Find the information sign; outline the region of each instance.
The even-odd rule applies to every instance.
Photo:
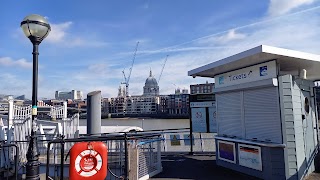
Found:
[[[217,128],[216,115],[216,107],[210,107],[208,108],[209,112],[209,129],[211,133],[215,133],[217,132]]]
[[[240,84],[245,83],[252,82],[260,80],[273,78],[276,77],[276,63],[275,61],[272,61],[268,62],[252,66],[229,72],[222,74],[218,75],[214,77],[216,82],[215,85],[216,88],[226,87],[228,86]]]
[[[206,125],[206,108],[192,108],[191,111],[192,117],[191,115],[192,121],[192,131],[195,132],[207,132]]]
[[[180,135],[170,135],[171,146],[180,146],[181,145],[180,140]]]

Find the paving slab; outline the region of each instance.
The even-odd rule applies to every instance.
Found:
[[[150,179],[153,180],[215,180],[215,179],[219,180],[223,179],[224,180],[259,180],[257,178],[250,176],[231,170],[221,167],[216,165],[215,159],[215,155],[196,155],[178,154],[173,155],[166,155],[162,157],[163,172]]]

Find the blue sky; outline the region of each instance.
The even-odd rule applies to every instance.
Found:
[[[112,97],[117,95],[117,90],[123,79],[122,70],[128,73],[132,61],[133,53],[136,43],[140,42],[130,81],[130,95],[142,95],[142,88],[151,68],[156,79],[158,80],[166,55],[170,55],[159,83],[161,95],[173,93],[175,88],[189,88],[189,84],[212,82],[212,79],[187,77],[187,71],[192,69],[262,44],[320,54],[320,2],[316,0],[243,0],[239,1],[229,0],[174,0],[141,0],[105,1],[101,0],[91,1],[80,0],[70,1],[11,0],[1,2],[0,11],[0,72],[0,94],[25,95],[31,99],[32,69],[32,45],[22,32],[20,28],[20,23],[24,17],[30,14],[39,14],[46,17],[53,28],[49,35],[40,46],[39,67],[39,97],[53,98],[55,90],[69,91],[73,89],[82,90],[85,94],[94,90],[101,90],[104,97]]]

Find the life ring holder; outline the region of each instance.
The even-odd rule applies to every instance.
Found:
[[[87,146],[88,148],[85,150],[84,150],[77,155],[75,162],[75,169],[78,174],[83,177],[89,177],[93,176],[98,173],[101,169],[102,165],[102,158],[100,154],[96,151],[94,149],[93,145],[89,142]]]

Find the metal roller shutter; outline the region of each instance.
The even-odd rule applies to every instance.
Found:
[[[279,106],[278,91],[276,87],[267,87],[269,88],[264,88],[244,91],[243,99],[244,109],[244,122],[246,127],[245,132],[246,139],[255,139],[263,141],[269,141],[277,143],[282,143],[280,114],[279,111]]]
[[[242,137],[241,106],[241,96],[240,92],[229,92],[231,93],[216,94],[217,108],[217,114],[218,130],[218,134],[223,135],[231,136]]]

